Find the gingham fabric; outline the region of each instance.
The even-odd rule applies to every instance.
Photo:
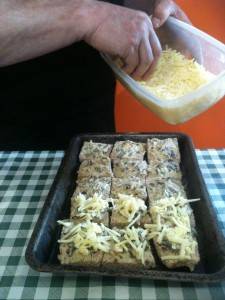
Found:
[[[122,300],[129,299],[165,299],[178,300],[187,299],[192,300],[199,299],[208,300],[212,299],[217,300],[225,299],[225,282],[210,284],[196,284],[134,279],[101,278],[89,277],[59,277],[34,271],[26,264],[24,256],[26,247],[36,221],[63,156],[63,152],[52,152],[45,151],[41,152],[0,152],[0,299],[4,300],[9,299],[13,300],[22,299],[37,299],[41,300],[48,299],[61,299],[66,300],[75,299],[79,300],[92,299],[118,299]],[[225,150],[197,151],[198,160],[205,180],[209,189],[221,228],[225,235]]]

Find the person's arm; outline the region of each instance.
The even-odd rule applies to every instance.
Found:
[[[160,45],[148,16],[142,12],[99,1],[88,0],[2,0],[0,4],[0,66],[4,66],[27,60],[61,48],[80,40],[84,40],[92,46],[99,50],[109,54],[121,57],[124,62],[124,70],[134,77],[139,78],[147,72],[155,58],[159,55],[161,50]]]
[[[86,12],[86,7],[89,1],[63,0],[2,0],[0,3],[0,66],[8,65],[27,60],[44,54],[66,46],[74,42],[83,38],[87,30],[84,25],[85,24],[82,20],[87,17]]]

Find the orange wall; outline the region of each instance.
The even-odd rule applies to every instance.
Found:
[[[159,118],[140,104],[121,84],[117,83],[115,112],[116,120],[116,128],[118,132],[137,132],[160,131],[174,131],[183,132],[191,136],[196,147],[201,148],[218,148],[225,147],[225,97],[214,106],[207,111],[187,122],[183,124],[174,126],[166,123]],[[195,26],[206,32],[225,43],[225,0],[177,0],[176,2],[181,6],[188,15]]]

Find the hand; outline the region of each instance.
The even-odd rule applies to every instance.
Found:
[[[87,14],[89,29],[84,39],[89,44],[100,51],[101,51],[110,55],[120,57],[124,64],[123,69],[126,72],[135,79],[145,79],[151,72],[161,53],[161,46],[152,25],[150,18],[146,13],[106,3],[96,1],[92,1]]]
[[[201,64],[203,63],[203,58],[201,42],[193,36],[190,40],[190,36],[188,32],[174,30],[176,29],[172,27],[168,27],[164,30],[165,29],[161,26],[165,23],[169,16],[172,16],[178,19],[187,23],[192,24],[184,12],[171,0],[156,0],[152,17],[152,22],[155,29],[160,28],[157,31],[157,35],[160,37],[160,41],[164,41],[164,44],[170,44],[170,47],[174,48],[183,53],[186,57],[190,59],[195,58],[196,61]],[[165,42],[167,39],[169,36],[169,43]],[[171,36],[173,37],[171,40]]]
[[[165,23],[169,16],[172,16],[180,20],[190,24],[191,23],[187,16],[186,15],[176,3],[173,2],[175,1],[169,0],[156,0],[153,14],[152,19],[152,21],[154,28],[158,28],[162,26]]]

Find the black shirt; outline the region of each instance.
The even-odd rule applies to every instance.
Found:
[[[111,71],[101,58],[98,52],[83,42],[79,42],[71,46],[29,61],[6,67],[0,69],[1,95],[0,126],[0,149],[62,149],[66,148],[72,136],[78,133],[91,132],[114,132],[114,96],[115,80]],[[120,5],[122,1],[109,1]]]

